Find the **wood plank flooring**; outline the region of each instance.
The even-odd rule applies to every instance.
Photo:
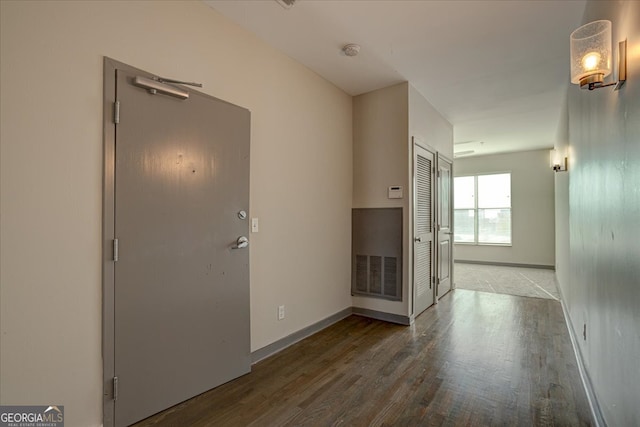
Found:
[[[589,426],[592,421],[560,305],[557,301],[478,292],[458,289],[445,296],[439,304],[426,310],[410,328],[356,316],[352,316],[255,365],[251,373],[138,423],[138,427],[159,426]]]

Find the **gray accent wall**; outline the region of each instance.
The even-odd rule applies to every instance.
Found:
[[[569,146],[569,175],[557,175],[555,184],[558,201],[556,208],[557,226],[563,232],[557,233],[559,286],[587,376],[606,424],[610,426],[640,426],[640,119],[640,1],[589,1],[586,7],[583,23],[604,19],[612,21],[614,46],[620,40],[629,39],[628,82],[618,93],[609,88],[589,92],[572,85],[568,91],[568,114],[563,121],[558,146]],[[582,334],[586,326],[586,339]]]
[[[554,173],[549,164],[549,149],[454,159],[454,176],[511,172],[512,210],[512,246],[504,246],[454,244],[454,256],[456,260],[542,265],[553,267],[555,260],[555,251],[554,232],[555,228],[554,207]]]

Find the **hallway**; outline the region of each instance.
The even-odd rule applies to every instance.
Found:
[[[588,404],[579,376],[575,358],[559,302],[547,299],[528,298],[458,289],[445,296],[439,303],[422,314],[410,328],[356,316],[352,316],[255,365],[252,373],[141,422],[136,426],[282,426],[348,425],[353,426],[432,426],[547,425],[578,426],[592,425]]]

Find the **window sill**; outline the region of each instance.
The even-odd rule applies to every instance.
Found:
[[[469,246],[487,246],[506,247],[513,247],[512,243],[482,243],[462,242],[454,242],[454,245]]]

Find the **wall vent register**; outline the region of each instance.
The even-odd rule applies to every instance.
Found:
[[[352,210],[352,294],[394,300],[402,300],[402,208],[365,208]]]

